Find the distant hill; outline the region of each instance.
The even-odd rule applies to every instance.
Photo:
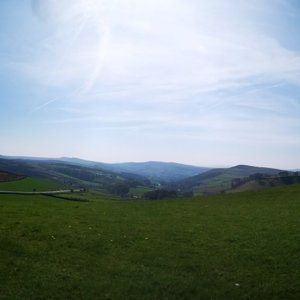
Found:
[[[139,175],[146,177],[152,181],[161,183],[166,182],[170,182],[179,180],[205,172],[210,169],[208,168],[182,164],[171,162],[158,162],[158,161],[140,162],[114,163],[112,164],[89,161],[76,158],[69,158],[65,157],[60,160],[64,161],[77,164],[96,168],[100,168],[106,170],[116,172],[124,172],[131,173]]]
[[[34,160],[39,161],[54,160],[58,160],[60,159],[52,158],[41,157],[27,156],[14,156],[0,155],[0,159],[4,159],[17,160],[15,159],[21,160],[19,159],[24,160]]]
[[[172,191],[176,190],[180,194],[193,194],[197,195],[214,194],[226,192],[233,188],[237,191],[259,188],[261,182],[248,180],[247,177],[257,174],[276,176],[283,171],[278,169],[240,165],[228,168],[218,168],[212,169],[170,162],[156,162],[158,161],[118,163],[111,164],[80,159],[64,157],[56,159],[39,158],[33,157],[29,159],[25,157],[12,157],[0,156],[0,171],[54,181],[66,184],[85,187],[95,190],[104,191],[121,195],[141,194],[143,192],[150,192],[154,190],[166,189],[168,191]],[[263,183],[265,186],[280,185],[283,180],[275,180]],[[239,186],[235,185],[239,182]]]
[[[119,170],[128,172],[144,176],[148,178],[153,181],[163,182],[167,182],[174,181],[190,177],[196,175],[200,174],[210,169],[207,168],[194,166],[176,163],[170,162],[164,162],[148,161],[150,162],[134,163],[121,163],[113,165],[114,171]]]
[[[198,175],[179,181],[172,185],[173,188],[176,188],[184,192],[193,191],[194,194],[214,194],[222,192],[230,189],[233,180],[239,178],[244,178],[257,173],[261,173],[265,174],[272,175],[278,174],[281,170],[269,168],[249,166],[245,165],[239,165],[229,168],[221,168],[213,169]]]
[[[106,163],[87,160],[72,157],[50,158],[27,157],[21,156],[1,156],[0,154],[0,159],[18,160],[43,161],[50,161],[63,162],[82,166],[86,167],[95,168],[102,170],[106,170],[111,172],[122,173],[130,173],[143,176],[156,183],[167,183],[184,179],[193,176],[198,175],[211,169],[209,168],[170,162],[151,161],[147,162],[136,162],[114,163]]]
[[[139,186],[150,186],[151,182],[146,178],[134,174],[124,173],[117,173],[105,170],[82,166],[60,161],[50,160],[40,160],[18,159],[6,159],[0,158],[0,170],[3,172],[9,172],[17,174],[21,176],[28,176],[39,179],[44,179],[69,185],[78,186],[94,189],[94,190],[105,191],[115,194],[122,195],[126,195],[130,189]]]

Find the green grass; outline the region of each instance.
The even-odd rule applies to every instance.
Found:
[[[0,195],[0,299],[181,299],[300,299],[300,185],[295,185],[254,192],[218,196],[158,201],[115,201],[73,202],[39,196]]]
[[[45,191],[61,189],[66,187],[63,184],[51,182],[47,180],[38,179],[34,179],[29,177],[23,179],[15,181],[5,182],[0,182],[0,190],[19,191],[31,192],[35,189],[37,191]]]

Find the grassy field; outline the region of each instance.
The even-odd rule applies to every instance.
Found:
[[[63,184],[51,182],[47,180],[38,179],[34,179],[29,177],[23,179],[15,181],[5,182],[0,182],[0,190],[17,191],[21,191],[30,192],[34,190],[39,191],[48,191],[66,188]]]
[[[181,299],[300,299],[300,185],[295,185],[254,192],[206,197],[158,201],[112,201],[74,202],[40,196],[26,196],[0,195],[0,299]]]

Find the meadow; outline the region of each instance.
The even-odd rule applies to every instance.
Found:
[[[269,189],[262,191],[204,197],[182,198],[157,201],[143,201],[111,200],[107,196],[88,202],[66,201],[45,196],[30,196],[0,195],[0,299],[181,299],[300,299],[300,184]]]
[[[42,179],[36,179],[28,177],[25,178],[20,180],[14,181],[4,182],[0,182],[0,190],[15,191],[22,191],[26,192],[39,191],[46,191],[57,190],[66,188],[70,188],[65,185]]]

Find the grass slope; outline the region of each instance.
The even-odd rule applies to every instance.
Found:
[[[12,172],[25,175],[34,178],[43,179],[77,187],[83,187],[103,192],[121,195],[126,194],[131,187],[142,186],[148,186],[151,184],[149,180],[141,176],[133,174],[125,173],[120,174],[104,170],[67,163],[53,160],[36,160],[14,159],[0,159],[0,170],[8,172]]]
[[[64,185],[46,180],[39,179],[35,179],[27,177],[27,178],[22,179],[17,181],[4,182],[0,182],[0,191],[19,191],[30,192],[34,190],[37,191],[48,191],[61,189],[66,187]]]
[[[255,192],[167,201],[135,201],[131,202],[107,201],[80,203],[52,199],[41,196],[22,196],[0,195],[0,299],[264,299],[300,299],[300,184]]]
[[[24,176],[19,175],[7,172],[1,171],[0,172],[0,183],[3,182],[7,182],[12,181],[19,180],[24,178]]]
[[[256,173],[260,173],[272,175],[276,174],[282,170],[275,169],[249,166],[245,165],[239,165],[234,167],[228,168],[223,168],[213,169],[206,172],[186,179],[178,182],[174,186],[174,187],[184,191],[188,190],[192,190],[195,195],[210,194],[216,194],[230,189],[232,180],[238,178],[243,178]]]

